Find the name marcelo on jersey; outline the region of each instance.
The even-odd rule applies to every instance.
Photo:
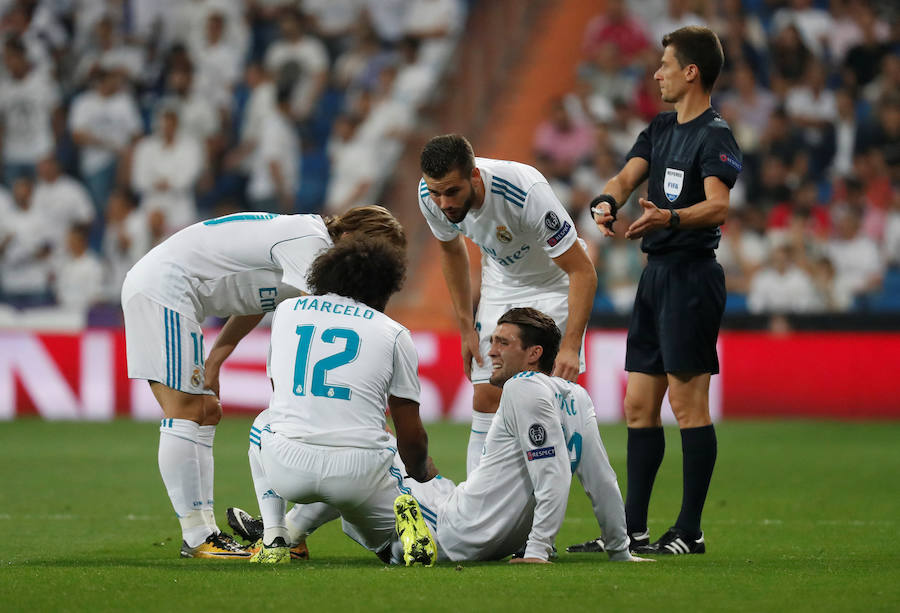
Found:
[[[334,302],[322,299],[305,296],[298,299],[293,310],[314,310],[334,314],[338,314],[351,317],[360,317],[366,319],[372,319],[375,312],[367,308],[361,308],[356,305]]]

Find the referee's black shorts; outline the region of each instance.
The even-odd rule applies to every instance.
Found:
[[[726,301],[724,270],[715,259],[713,250],[697,252],[675,252],[657,255],[651,254],[640,279],[628,333],[625,366],[626,371],[653,374],[685,372],[707,372],[716,375],[719,371],[716,343]]]

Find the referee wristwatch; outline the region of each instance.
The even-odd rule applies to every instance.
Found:
[[[671,215],[666,228],[673,229],[677,229],[680,225],[680,216],[676,209],[669,207]]]

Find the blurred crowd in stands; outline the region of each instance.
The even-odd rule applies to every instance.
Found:
[[[638,245],[621,236],[640,208],[632,202],[619,217],[617,238],[609,241],[598,236],[585,206],[621,167],[637,135],[659,111],[666,110],[653,76],[660,63],[662,35],[685,25],[709,25],[721,37],[726,60],[713,94],[713,105],[730,125],[743,152],[743,170],[731,197],[731,210],[717,255],[726,272],[729,313],[830,313],[856,311],[900,311],[900,5],[890,1],[839,0],[605,0],[606,10],[588,23],[583,34],[583,58],[577,69],[577,89],[554,102],[535,134],[534,149],[542,169],[579,223],[579,232],[590,241],[601,281],[594,312],[630,312],[643,262]]]
[[[88,310],[116,312],[122,279],[133,262],[172,233],[200,219],[242,210],[331,214],[377,198],[448,65],[474,0],[0,0],[0,180],[0,324],[49,307],[70,312],[83,325]],[[837,312],[900,309],[900,9],[895,2],[851,0],[605,0],[605,9],[586,25],[575,90],[555,101],[535,133],[533,157],[578,222],[601,274],[595,312],[629,312],[644,259],[636,242],[599,237],[585,207],[619,168],[637,135],[664,106],[653,77],[659,62],[661,35],[684,25],[709,24],[722,38],[727,63],[714,91],[713,104],[729,122],[744,153],[743,172],[732,194],[732,211],[717,255],[727,274],[729,312]],[[639,208],[633,203],[622,212],[618,228],[623,229]]]
[[[373,201],[404,147],[404,141],[450,59],[468,10],[467,0],[0,0],[0,149],[2,153],[0,209],[0,324],[21,321],[23,314],[64,311],[82,324],[97,305],[117,306],[124,274],[143,254],[177,230],[205,218],[242,210],[338,213],[355,204]]]

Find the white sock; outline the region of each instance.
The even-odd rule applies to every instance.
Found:
[[[472,471],[477,467],[480,462],[486,436],[494,417],[495,413],[485,413],[473,411],[471,431],[467,451],[467,457],[466,461],[467,475],[471,475]]]
[[[197,547],[209,536],[210,530],[201,511],[202,498],[197,440],[199,425],[191,420],[168,418],[161,421],[158,460],[160,472],[170,500],[181,525],[183,537],[189,547]]]
[[[285,519],[287,528],[292,544],[297,544],[305,540],[315,530],[326,523],[340,517],[340,512],[334,507],[326,503],[296,504],[287,514]]]
[[[216,425],[201,425],[198,430],[197,445],[201,486],[202,501],[201,511],[211,531],[216,533],[220,532],[217,526],[214,514],[214,466],[213,447]]]
[[[261,462],[259,449],[252,442],[248,454],[250,463],[251,473],[264,528],[263,544],[271,544],[276,537],[282,537],[286,542],[290,541],[285,521],[286,502],[270,488]]]

